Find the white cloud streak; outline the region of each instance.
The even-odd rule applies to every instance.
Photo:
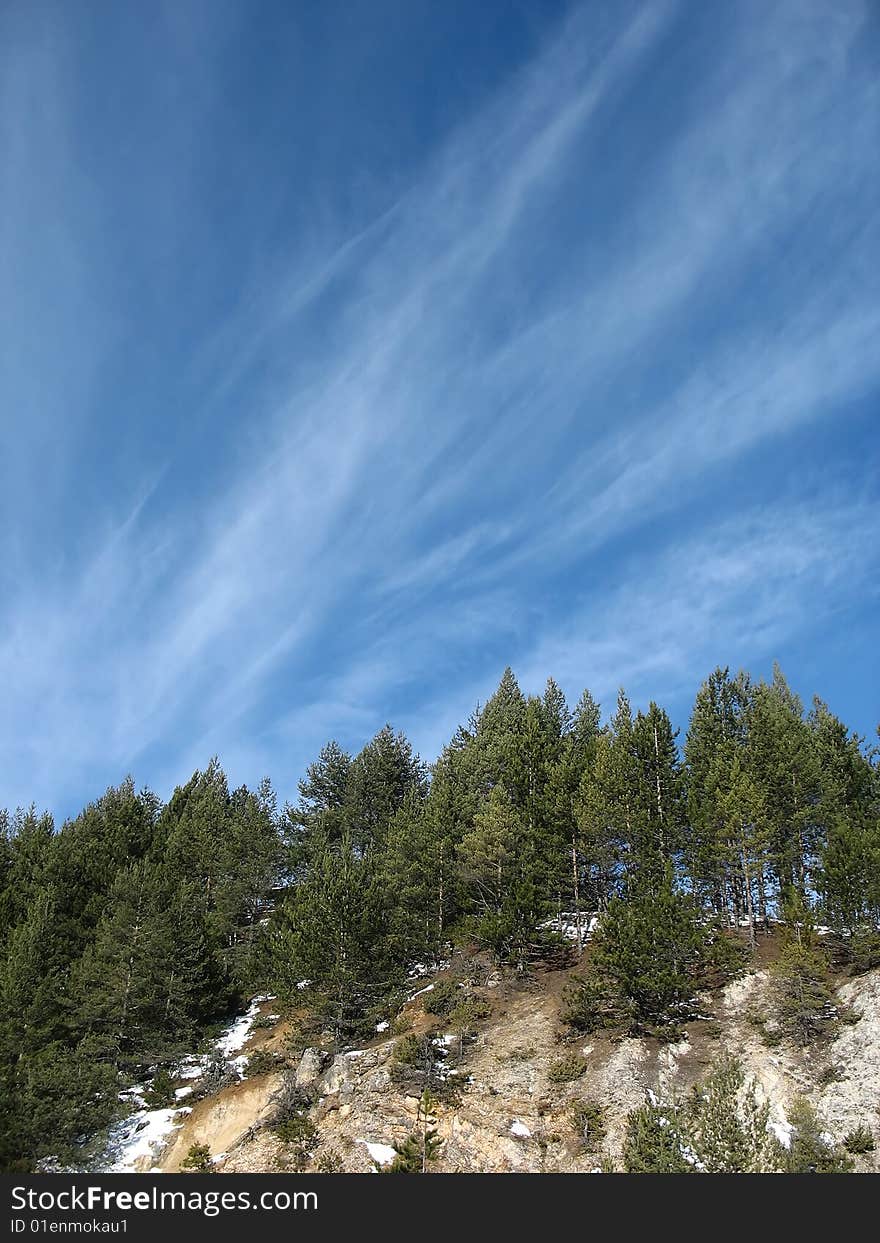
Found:
[[[761,650],[802,625],[803,594],[835,584],[852,522],[878,524],[875,510],[838,507],[811,520],[798,508],[716,526],[682,550],[665,549],[648,573],[565,621],[534,606],[529,584],[593,556],[620,534],[678,506],[695,487],[771,441],[826,415],[880,381],[880,319],[866,258],[879,255],[877,203],[861,156],[880,135],[877,83],[848,63],[865,20],[862,6],[842,3],[833,14],[782,3],[767,14],[758,42],[748,22],[705,83],[689,123],[599,231],[568,229],[537,285],[531,256],[572,190],[581,161],[589,162],[679,14],[677,6],[648,4],[620,31],[597,30],[587,5],[526,70],[427,165],[417,183],[375,223],[322,255],[289,255],[290,276],[209,337],[193,371],[205,379],[203,415],[246,398],[241,465],[221,495],[191,511],[160,512],[161,488],[70,577],[20,583],[2,613],[0,664],[10,723],[0,735],[0,792],[60,801],[100,774],[113,779],[172,740],[188,739],[194,764],[216,748],[255,775],[334,733],[380,723],[405,688],[416,719],[443,722],[463,702],[460,690],[442,703],[421,675],[431,667],[469,687],[474,666],[497,669],[483,644],[504,639],[528,681],[550,672],[604,695],[613,684],[702,676],[714,647],[705,638],[757,593],[722,645]],[[830,186],[841,203],[862,202],[856,239],[829,234],[827,257],[840,274],[816,278],[814,256],[799,252],[765,308],[701,341],[701,349],[659,397],[638,381],[727,293],[746,264],[760,264],[826,202]],[[295,701],[244,742],[248,719],[282,671]],[[438,742],[437,728],[417,725],[423,747]],[[165,779],[176,767],[167,757],[150,761]],[[631,629],[636,614],[651,618],[651,634]],[[13,105],[6,126],[24,120]]]

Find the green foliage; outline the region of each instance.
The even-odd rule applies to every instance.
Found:
[[[326,1148],[319,1154],[315,1167],[315,1172],[323,1174],[333,1174],[343,1172],[344,1167],[342,1159],[338,1152],[332,1148]]]
[[[710,1173],[755,1173],[768,1172],[777,1168],[779,1157],[778,1144],[768,1130],[769,1103],[758,1104],[755,1081],[747,1085],[741,1064],[733,1057],[724,1057],[717,1063],[702,1084],[694,1089],[686,1110],[688,1143],[704,1171]]]
[[[575,1031],[587,1034],[602,1028],[615,1026],[624,1016],[625,1009],[621,999],[613,989],[609,987],[608,981],[596,974],[584,976],[574,976],[565,987],[563,994],[563,1007],[561,1016],[564,1023]]]
[[[478,1024],[491,1015],[491,1007],[484,999],[471,995],[463,998],[448,1015],[448,1029],[462,1041],[473,1038],[476,1034]]]
[[[605,1139],[606,1133],[605,1109],[595,1101],[581,1101],[572,1106],[569,1115],[572,1126],[584,1151],[589,1153],[597,1151]]]
[[[657,1173],[763,1173],[780,1169],[784,1158],[782,1148],[768,1130],[769,1105],[757,1102],[755,1081],[746,1084],[743,1068],[735,1058],[725,1057],[715,1064],[706,1079],[694,1088],[688,1100],[682,1105],[651,1100],[629,1115],[623,1155],[626,1172]]]
[[[195,1173],[213,1173],[213,1165],[209,1148],[206,1144],[195,1143],[189,1148],[186,1156],[181,1164],[181,1169]]]
[[[686,1159],[687,1144],[686,1133],[682,1127],[678,1111],[671,1106],[661,1106],[652,1102],[648,1102],[629,1114],[623,1149],[624,1170],[628,1173],[694,1173],[694,1163]]]
[[[407,1066],[415,1066],[423,1062],[426,1056],[426,1042],[423,1037],[419,1037],[411,1032],[396,1042],[393,1052],[393,1058],[396,1063]]]
[[[811,1044],[832,1032],[838,1016],[834,995],[829,980],[827,966],[821,954],[796,940],[791,940],[783,949],[779,958],[772,966],[770,992],[773,1016],[781,1036],[803,1046]]]
[[[880,967],[880,931],[874,928],[861,926],[854,929],[846,944],[845,961],[854,975],[860,975]]]
[[[586,1070],[587,1063],[583,1056],[575,1052],[568,1052],[550,1065],[547,1071],[547,1076],[550,1082],[558,1084],[570,1082],[582,1077]]]
[[[33,1170],[40,1158],[51,1156],[62,1164],[86,1161],[95,1156],[102,1130],[119,1115],[119,1078],[113,1067],[95,1060],[93,1049],[85,1042],[73,1051],[56,1042],[7,1061],[3,1068],[3,1125],[0,1129],[0,1160],[6,1169]]]
[[[596,930],[590,976],[579,992],[568,995],[566,1019],[581,1030],[628,1019],[637,1030],[674,1025],[688,1015],[693,997],[719,970],[720,961],[729,972],[736,965],[718,955],[718,936],[704,923],[692,899],[675,891],[668,867],[661,880],[637,881],[626,898],[612,898]]]
[[[876,1146],[872,1130],[863,1124],[848,1132],[843,1141],[843,1145],[847,1152],[853,1155],[862,1155],[873,1152]]]
[[[432,989],[423,996],[422,1001],[424,1010],[428,1013],[445,1019],[456,1006],[461,996],[459,982],[450,976],[436,980]]]
[[[788,1112],[788,1121],[791,1127],[790,1143],[782,1158],[781,1168],[787,1173],[847,1173],[853,1168],[853,1163],[844,1150],[828,1140],[823,1131],[814,1107],[802,1096],[794,1101]]]
[[[175,1091],[175,1082],[172,1076],[166,1069],[163,1068],[157,1071],[144,1095],[145,1101],[149,1109],[162,1109],[174,1105],[176,1100]]]
[[[426,1088],[419,1101],[415,1128],[407,1138],[395,1147],[397,1155],[391,1164],[380,1168],[382,1173],[403,1174],[425,1173],[429,1164],[434,1160],[443,1142],[438,1135],[435,1124],[434,1115],[437,1103]]]
[[[834,929],[834,965],[858,973],[880,965],[880,770],[877,757],[817,699],[808,714],[777,668],[769,684],[717,669],[698,691],[682,755],[668,716],[657,703],[635,712],[622,690],[607,724],[587,691],[572,710],[552,678],[541,695],[525,695],[508,668],[493,696],[453,735],[429,774],[405,737],[387,725],[353,757],[329,742],[300,781],[298,803],[279,814],[270,784],[231,790],[216,759],[175,791],[166,805],[127,779],[59,828],[33,808],[0,818],[0,1167],[27,1168],[54,1157],[85,1163],[117,1109],[118,1088],[189,1052],[248,995],[268,988],[338,1047],[373,1036],[377,1017],[397,1013],[415,964],[441,967],[453,944],[491,953],[521,976],[560,954],[554,919],[564,912],[584,931],[593,912],[601,915],[583,970],[566,992],[565,1022],[577,1032],[615,1026],[673,1039],[692,1013],[695,994],[730,979],[782,909],[788,940],[771,982],[767,1037],[811,1044],[847,1018],[835,1001],[812,921],[818,915]],[[464,1044],[487,1013],[464,981],[440,980],[423,1002]],[[429,1045],[415,1040],[392,1072],[440,1092]],[[650,1142],[652,1115],[634,1125],[634,1152]],[[155,1099],[168,1100],[169,1084],[156,1074]]]
[[[245,1065],[245,1078],[251,1078],[266,1075],[278,1070],[284,1063],[285,1059],[279,1053],[264,1048],[260,1048],[251,1053]]]
[[[306,1113],[301,1114],[291,1114],[282,1120],[272,1124],[273,1131],[284,1143],[308,1146],[315,1141],[318,1129]]]

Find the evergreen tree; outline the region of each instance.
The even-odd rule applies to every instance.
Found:
[[[354,848],[361,855],[374,848],[381,850],[388,827],[410,793],[425,794],[426,776],[423,765],[402,732],[395,734],[390,725],[386,725],[353,760],[346,785],[346,820]]]
[[[753,1080],[747,1085],[742,1065],[736,1058],[725,1056],[713,1068],[702,1084],[694,1088],[688,1110],[688,1143],[698,1159],[701,1170],[710,1173],[762,1173],[777,1170],[780,1160],[780,1147],[768,1128],[770,1107],[767,1101],[760,1105],[757,1099],[757,1083]]]
[[[823,1131],[814,1108],[806,1098],[800,1097],[795,1100],[788,1112],[788,1119],[791,1129],[788,1146],[783,1157],[782,1168],[785,1173],[845,1173],[852,1170],[854,1164],[842,1148],[836,1145]]]
[[[437,1104],[426,1087],[419,1100],[415,1128],[407,1138],[395,1147],[397,1155],[392,1163],[382,1170],[387,1173],[426,1173],[430,1162],[434,1160],[443,1142],[437,1133],[434,1115]]]
[[[331,1025],[337,1039],[345,1039],[363,1029],[365,1016],[370,1005],[390,991],[402,971],[402,964],[389,962],[384,941],[384,923],[380,886],[376,885],[371,861],[364,859],[347,834],[337,843],[328,842],[314,854],[308,876],[296,886],[277,914],[272,934],[274,985],[283,996],[296,997],[303,980],[310,984],[315,1005]]]
[[[694,1160],[687,1157],[688,1149],[686,1134],[682,1126],[679,1111],[673,1106],[664,1106],[650,1100],[628,1115],[623,1150],[624,1169],[628,1173],[649,1173],[682,1174],[695,1172]]]
[[[595,932],[591,967],[595,980],[620,1002],[621,1012],[629,1015],[636,1029],[679,1022],[686,1016],[694,994],[710,980],[719,963],[723,968],[734,965],[718,958],[716,933],[702,921],[699,909],[689,896],[676,892],[672,878],[670,866],[659,884],[649,875],[638,876],[626,896],[612,899]]]
[[[780,893],[794,887],[805,897],[810,891],[822,846],[822,787],[820,766],[810,729],[804,719],[801,701],[789,688],[779,668],[775,665],[772,684],[761,683],[755,688],[748,719],[748,765],[759,789],[771,829],[770,852],[771,867]]]

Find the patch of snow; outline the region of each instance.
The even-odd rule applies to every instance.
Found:
[[[375,1029],[377,1033],[382,1033],[388,1030],[390,1024],[388,1020],[384,1020],[376,1025]]]
[[[312,981],[307,979],[304,979],[296,984],[297,990],[303,990],[307,988],[311,985]]]
[[[414,964],[407,973],[408,979],[417,979],[433,973],[447,969],[450,964],[450,960],[443,960],[436,964],[432,965],[421,963]]]
[[[230,1060],[230,1065],[238,1075],[240,1079],[244,1078],[245,1068],[250,1056],[246,1054],[242,1054]]]
[[[222,1055],[228,1057],[237,1052],[243,1047],[250,1035],[252,1026],[257,1016],[260,1004],[267,997],[255,997],[251,1002],[246,1012],[235,1019],[218,1039],[213,1047]]]
[[[528,1127],[519,1119],[515,1119],[510,1127],[510,1133],[515,1136],[521,1138],[531,1138],[532,1133]]]
[[[186,1080],[199,1078],[205,1074],[208,1064],[208,1057],[204,1055],[189,1057],[179,1064],[175,1077]]]
[[[564,912],[545,921],[538,925],[539,930],[548,931],[555,931],[568,940],[577,941],[579,934],[583,941],[589,940],[599,923],[599,914],[595,912],[581,912],[579,924],[577,912]]]
[[[193,1087],[189,1085],[185,1085],[175,1090],[175,1095],[176,1099],[180,1100],[192,1093]]]
[[[681,1154],[685,1161],[701,1171],[705,1171],[705,1166],[694,1151],[689,1145],[680,1145]]]
[[[140,1110],[112,1128],[108,1139],[107,1154],[109,1161],[107,1172],[133,1172],[138,1161],[147,1157],[152,1157],[165,1142],[169,1134],[179,1123],[179,1115],[183,1112],[174,1108],[157,1110]]]
[[[396,1150],[390,1145],[362,1140],[356,1142],[364,1144],[367,1148],[371,1159],[378,1165],[387,1165],[392,1163],[398,1155]]]
[[[790,1148],[793,1128],[787,1120],[783,1119],[782,1121],[769,1120],[767,1125],[767,1129],[773,1132],[780,1144],[786,1149]]]
[[[436,984],[432,983],[418,991],[409,998],[407,1002],[411,1002],[421,995],[434,990]]]

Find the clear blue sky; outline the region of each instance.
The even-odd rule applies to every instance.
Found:
[[[880,716],[880,162],[880,7],[872,0],[562,3],[401,0],[5,1],[0,12],[0,805],[36,802],[64,816],[129,772],[164,796],[217,752],[235,784],[270,773],[283,798],[327,737],[356,749],[389,718],[428,759],[511,664],[528,691],[553,674],[574,700],[585,685],[609,708],[621,683],[637,705],[656,697],[684,727],[697,685],[719,662],[767,676],[775,657],[806,701],[816,691],[856,730],[871,737]]]

